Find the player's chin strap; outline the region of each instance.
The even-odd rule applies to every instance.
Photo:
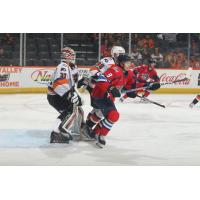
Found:
[[[141,95],[135,95],[138,97],[145,100],[146,101],[150,103],[154,104],[163,108],[165,108],[165,105],[163,105],[154,101],[151,100],[145,97],[139,96]]]

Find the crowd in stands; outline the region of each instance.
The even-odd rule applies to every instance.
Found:
[[[181,69],[189,67],[187,66],[200,69],[200,34],[190,34],[190,45],[189,42],[189,34],[164,33],[131,33],[131,51],[130,55],[135,65],[139,65],[143,63],[147,63],[149,59],[156,60],[156,68],[166,68]],[[61,38],[61,34],[56,34],[52,33],[46,34],[42,33],[40,34],[35,33],[31,34],[26,34],[26,65],[39,65],[54,66],[58,64],[60,60]],[[98,55],[99,33],[66,33],[63,38],[63,46],[71,46],[77,53],[77,65],[94,65],[98,60]],[[5,33],[0,35],[0,65],[19,65],[20,34],[13,34]],[[128,33],[101,33],[101,44],[100,49],[102,57],[110,56],[112,46],[123,46],[128,54],[129,50],[129,46],[130,42]],[[191,51],[188,51],[189,47]]]
[[[179,69],[188,67],[188,56],[189,56],[189,65],[194,68],[200,68],[200,34],[190,34],[190,42],[191,40],[190,49],[190,56],[188,53],[188,34],[165,33],[167,34],[132,34],[131,41],[131,52],[130,56],[131,56],[135,65],[139,65],[143,63],[147,63],[150,58],[156,61],[156,68],[168,68]],[[113,45],[117,45],[125,47],[126,51],[128,51],[128,34],[105,34],[105,36],[103,35],[102,43],[101,48],[101,55],[102,57],[106,56],[110,56],[110,51]]]
[[[0,39],[0,59],[1,59],[8,57],[9,59],[10,55],[9,54],[13,51],[15,50],[16,38],[12,36],[10,35],[12,34],[7,33],[5,35],[4,33]]]

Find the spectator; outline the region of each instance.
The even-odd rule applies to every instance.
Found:
[[[1,44],[0,45],[0,58],[2,58],[6,55],[4,55],[4,50]]]
[[[2,47],[0,47],[0,58],[3,58],[4,56],[4,51]]]
[[[200,64],[198,60],[197,60],[195,56],[192,56],[190,60],[189,66],[193,68],[194,69],[199,69],[200,68]]]
[[[118,39],[114,42],[114,46],[122,46],[121,40],[119,39]]]
[[[155,48],[155,50],[153,54],[152,53],[151,57],[155,62],[163,62],[163,55],[159,52],[159,48]]]
[[[142,54],[143,62],[146,64],[149,62],[147,61],[151,59],[151,56],[148,51],[147,48],[144,48],[144,50]]]
[[[106,39],[104,43],[104,44],[101,45],[101,57],[110,57],[111,55],[111,45],[108,44],[108,40]]]
[[[144,48],[148,48],[153,49],[155,47],[155,43],[153,39],[149,37],[151,36],[147,35],[146,36],[143,40],[143,46]]]
[[[177,49],[176,53],[177,51],[177,60],[179,63],[179,61],[184,64],[186,61],[186,55],[179,49]]]
[[[176,51],[175,58],[171,64],[171,67],[174,69],[178,69],[185,68],[187,64],[186,59],[186,57],[184,53],[180,51],[182,50],[179,49]]]
[[[139,38],[138,38],[137,42],[137,46],[139,51],[142,52],[144,51],[144,48],[143,45],[144,47],[143,43],[143,39]]]
[[[174,51],[170,51],[172,52],[169,52],[165,55],[164,60],[164,67],[169,68],[171,67],[173,63],[175,63],[177,59],[176,58],[176,52]]]
[[[98,33],[90,33],[92,34],[88,34],[89,38],[91,38],[91,42],[97,42],[99,38],[98,37]]]
[[[2,43],[10,45],[14,45],[15,41],[13,37],[8,33],[6,33],[4,38],[2,39]]]
[[[192,40],[191,45],[191,55],[194,56],[199,56],[199,48],[196,41],[194,40]]]
[[[131,58],[132,58],[135,65],[136,66],[140,65],[142,62],[142,55],[137,49],[135,45],[133,49],[132,48]]]
[[[155,48],[155,50],[153,54],[152,53],[151,57],[156,63],[156,64],[157,69],[158,67],[162,67],[163,65],[163,55],[160,53],[158,48]]]

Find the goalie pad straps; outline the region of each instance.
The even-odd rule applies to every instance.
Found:
[[[71,133],[71,130],[70,130],[72,127],[74,123],[76,116],[76,112],[71,113],[73,114],[68,114],[63,120],[60,125],[59,128],[62,133]]]

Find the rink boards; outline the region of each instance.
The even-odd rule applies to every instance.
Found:
[[[55,68],[56,67],[38,66],[28,66],[24,67],[16,66],[0,66],[0,93],[45,93],[47,90],[47,85],[51,80],[52,74]],[[185,78],[186,77],[190,77],[190,80],[180,82],[175,84],[171,84],[162,86],[156,93],[175,93],[173,94],[182,93],[200,93],[200,70],[186,70],[164,69],[157,69],[158,74],[162,83],[168,83]],[[86,66],[80,66],[79,69],[79,73],[81,76],[89,73],[90,67]]]

